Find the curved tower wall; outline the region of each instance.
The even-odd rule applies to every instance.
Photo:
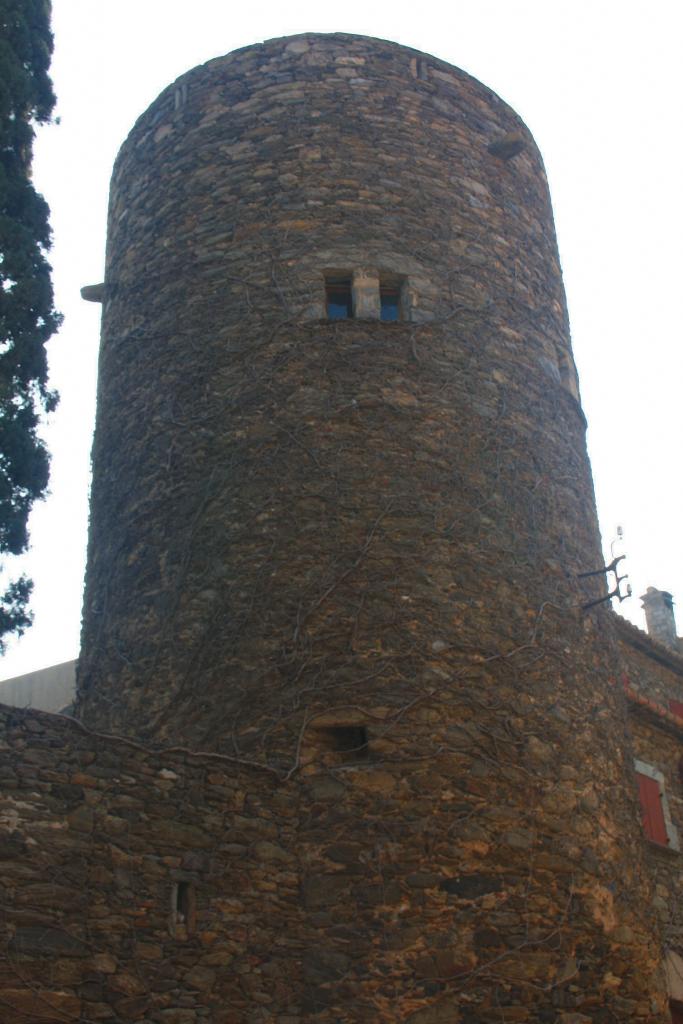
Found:
[[[487,88],[453,67],[399,45],[337,34],[276,40],[216,59],[178,79],[140,118],[119,154],[112,182],[79,710],[85,724],[152,743],[221,751],[273,767],[324,808],[302,825],[301,848],[336,872],[321,851],[327,837],[359,844],[364,864],[385,851],[381,870],[409,911],[399,949],[376,956],[402,959],[420,993],[446,999],[459,987],[477,991],[479,965],[508,958],[529,964],[501,974],[501,990],[531,1006],[579,1007],[579,996],[549,996],[565,965],[577,962],[596,1005],[613,1007],[619,1020],[646,1019],[656,955],[631,893],[640,886],[637,818],[614,686],[609,617],[598,610],[586,618],[579,606],[600,593],[575,578],[602,560],[547,183],[536,146],[518,116]],[[352,277],[356,317],[329,321],[325,315],[325,277]],[[377,320],[379,287],[400,288],[401,321]],[[420,977],[416,959],[426,943],[450,950],[448,964]],[[385,909],[357,907],[344,896],[339,914],[377,923]],[[484,1019],[496,1002],[489,978],[469,1020]],[[333,914],[314,886],[310,914]]]
[[[323,672],[328,703],[336,678],[352,685],[385,655],[390,659],[372,687],[396,692],[396,671],[410,681],[433,643],[462,652],[526,639],[530,621],[544,601],[572,604],[572,574],[601,563],[581,412],[559,373],[571,360],[564,298],[546,180],[536,146],[518,117],[488,89],[452,67],[394,45],[348,37],[304,37],[247,48],[193,70],[164,92],[138,122],[119,155],[112,182],[81,687],[85,717],[101,726],[170,739],[179,726],[204,744],[219,744],[242,701],[248,718],[276,692],[278,707],[302,668],[305,690]],[[406,319],[400,323],[324,320],[324,272],[332,270],[363,274],[370,290],[378,274],[402,276]],[[522,134],[526,149],[508,162],[488,150],[512,132]]]

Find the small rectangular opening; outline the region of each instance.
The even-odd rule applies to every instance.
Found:
[[[428,79],[428,62],[422,58],[411,58],[410,65],[412,76],[420,80],[427,81]]]
[[[177,939],[184,939],[194,933],[196,920],[196,898],[194,884],[188,881],[180,881],[173,884],[171,904],[171,932]]]
[[[386,285],[380,284],[380,318],[382,321],[393,322],[400,320],[401,297],[400,285]]]
[[[334,744],[336,749],[342,752],[356,753],[360,756],[367,756],[368,743],[367,732],[365,726],[342,726],[329,730],[333,735]]]
[[[328,752],[334,755],[334,760],[343,763],[349,763],[361,760],[367,760],[369,755],[368,740],[368,735],[366,727],[361,725],[344,725],[315,729],[317,745],[324,752]]]
[[[190,883],[186,882],[178,882],[176,889],[176,916],[179,921],[186,922],[189,916],[190,898]]]
[[[403,319],[404,293],[403,295],[405,279],[399,275],[391,274],[382,274],[380,278],[380,320],[387,322],[396,322]]]
[[[342,276],[327,276],[325,281],[326,301],[326,317],[331,320],[353,318],[352,278],[350,274]]]

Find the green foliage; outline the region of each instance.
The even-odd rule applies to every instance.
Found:
[[[54,308],[49,266],[45,255],[51,240],[48,205],[31,184],[31,159],[35,124],[49,122],[55,101],[48,72],[53,45],[50,23],[51,6],[48,0],[0,0],[0,555],[24,552],[28,543],[27,522],[32,503],[46,492],[50,458],[37,433],[41,414],[54,408],[57,396],[48,389],[46,343],[61,321]],[[7,632],[22,632],[30,622],[26,607],[32,584],[23,578],[10,586],[0,600],[0,652]]]

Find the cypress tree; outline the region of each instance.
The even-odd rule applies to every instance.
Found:
[[[28,545],[27,519],[33,502],[46,492],[49,468],[49,455],[37,432],[42,414],[55,408],[57,395],[48,388],[46,343],[59,325],[46,254],[51,242],[48,205],[31,184],[31,164],[35,125],[50,121],[55,102],[49,71],[53,42],[50,26],[51,5],[48,0],[0,0],[0,559],[25,551]],[[27,606],[32,584],[24,577],[11,583],[0,599],[0,652],[3,648],[3,637],[12,632],[21,633],[32,621]]]

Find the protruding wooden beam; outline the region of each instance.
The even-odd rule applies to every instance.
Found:
[[[81,299],[92,302],[102,303],[104,298],[104,283],[83,286],[80,291]]]
[[[512,132],[506,134],[489,145],[488,150],[491,154],[504,160],[508,160],[522,152],[526,145],[525,140],[521,133],[517,132]]]

